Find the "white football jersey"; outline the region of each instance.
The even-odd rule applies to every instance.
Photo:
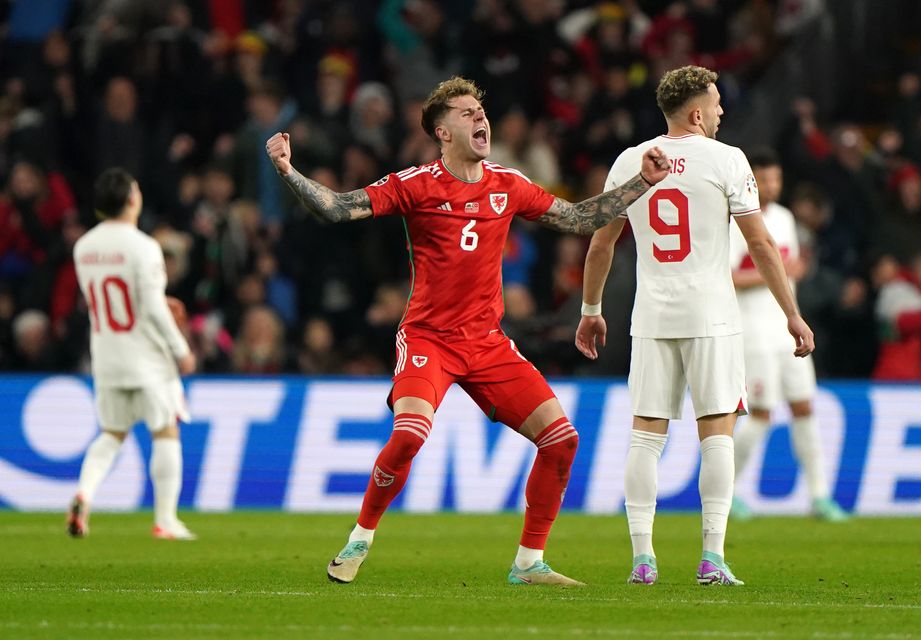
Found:
[[[671,173],[625,210],[637,244],[637,289],[632,316],[631,336],[643,338],[686,338],[734,335],[742,331],[729,264],[729,215],[745,215],[759,212],[758,189],[749,164],[742,150],[701,135],[689,134],[677,137],[663,135],[626,150],[614,162],[605,185],[605,191],[620,185],[635,177],[644,152],[652,146],[659,146],[671,161]]]
[[[787,331],[787,319],[766,284],[740,290],[736,293],[741,314],[746,352],[773,352],[790,350],[793,346],[793,339]],[[765,225],[776,243],[783,259],[799,257],[799,247],[794,216],[790,210],[778,203],[771,203],[763,211]],[[755,270],[756,268],[744,238],[737,225],[733,224],[730,229],[730,264],[733,271]]]
[[[91,342],[92,370],[96,386],[134,388],[177,378],[178,372],[175,360],[189,353],[188,344],[176,325],[165,299],[166,275],[162,250],[156,241],[129,223],[113,221],[104,221],[82,236],[74,246],[74,256],[79,284],[88,305],[91,325]]]

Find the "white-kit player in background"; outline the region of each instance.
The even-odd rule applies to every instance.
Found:
[[[740,477],[754,449],[765,437],[771,427],[770,412],[783,400],[788,401],[792,415],[790,431],[794,452],[805,477],[812,502],[812,511],[815,516],[828,521],[843,521],[848,516],[830,496],[817,424],[812,405],[816,390],[816,376],[812,357],[795,358],[790,350],[784,315],[778,307],[750,255],[741,230],[735,225],[730,225],[730,263],[742,321],[747,390],[749,397],[749,415],[734,435],[736,480]],[[748,155],[758,185],[760,205],[765,225],[777,244],[791,283],[801,279],[805,268],[800,258],[795,222],[792,212],[777,202],[783,187],[782,167],[776,155],[771,149],[760,149]],[[735,495],[730,516],[741,521],[752,517],[748,504]]]
[[[163,252],[155,240],[137,228],[143,198],[136,180],[124,169],[112,168],[102,172],[95,184],[95,210],[102,221],[78,240],[73,250],[79,284],[87,303],[91,326],[91,356],[98,417],[102,432],[89,446],[82,464],[77,495],[73,499],[68,516],[68,532],[75,537],[87,536],[89,509],[99,485],[109,471],[130,428],[143,419],[152,434],[152,452],[149,469],[154,490],[154,537],[166,539],[190,540],[196,538],[176,516],[182,477],[182,460],[178,418],[188,420],[180,374],[193,373],[196,361],[170,310],[165,294],[166,276]]]
[[[724,541],[733,492],[734,466],[732,430],[739,412],[744,412],[746,400],[741,323],[729,266],[729,219],[734,216],[758,268],[787,317],[788,330],[795,339],[795,353],[802,357],[813,351],[813,334],[798,312],[778,251],[759,213],[757,185],[743,151],[714,140],[723,111],[714,71],[689,65],[664,74],[657,88],[657,102],[667,121],[668,133],[624,151],[613,163],[604,189],[620,185],[648,147],[659,146],[671,160],[671,173],[629,206],[627,214],[594,233],[585,264],[582,318],[576,336],[576,346],[587,358],[597,358],[596,339],[603,345],[607,328],[601,315],[601,297],[617,238],[629,218],[637,248],[637,288],[631,324],[632,352],[628,383],[634,417],[625,470],[625,500],[633,551],[633,569],[627,582],[653,585],[658,577],[652,538],[657,489],[657,463],[665,446],[669,420],[681,418],[684,395],[688,386],[696,414],[701,448],[699,487],[702,509],[703,551],[696,575],[700,584],[740,585],[724,560]]]

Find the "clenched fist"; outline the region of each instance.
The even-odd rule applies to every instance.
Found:
[[[289,138],[289,134],[280,132],[273,135],[266,143],[266,152],[273,163],[277,172],[285,177],[291,170],[291,150]]]
[[[665,153],[658,147],[652,147],[643,154],[641,169],[641,173],[645,180],[650,183],[655,184],[664,179],[669,173],[670,165],[669,160]]]

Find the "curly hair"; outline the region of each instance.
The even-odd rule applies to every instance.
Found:
[[[693,98],[706,93],[709,85],[716,82],[719,75],[715,72],[700,66],[685,66],[665,73],[660,81],[656,91],[656,100],[659,107],[667,117],[672,115],[680,108]]]
[[[438,122],[450,108],[448,101],[454,98],[468,95],[473,96],[477,101],[482,101],[484,93],[473,81],[457,76],[442,82],[432,91],[423,104],[421,123],[424,130],[435,142],[440,144],[435,131]]]

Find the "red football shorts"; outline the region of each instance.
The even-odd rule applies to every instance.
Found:
[[[403,327],[396,335],[396,365],[393,378],[393,385],[388,402],[391,406],[400,397],[416,397],[426,400],[437,410],[451,384],[457,382],[492,421],[501,422],[517,430],[528,416],[541,404],[555,395],[540,372],[519,352],[512,341],[498,329],[479,340],[461,336],[446,338],[433,332]]]

